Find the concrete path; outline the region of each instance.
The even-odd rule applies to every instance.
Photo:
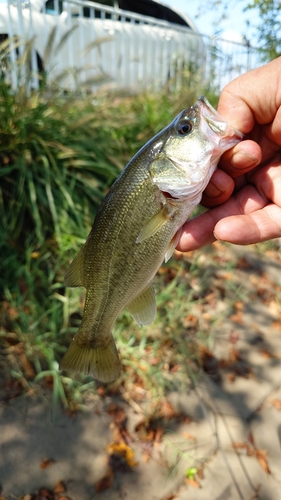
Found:
[[[58,481],[63,481],[66,491],[63,496],[75,500],[90,500],[97,497],[103,500],[129,499],[140,500],[252,500],[281,500],[281,340],[280,309],[255,297],[254,302],[248,301],[243,310],[243,322],[233,316],[216,327],[213,350],[214,373],[209,369],[195,388],[186,394],[170,393],[169,401],[176,412],[189,418],[167,420],[163,439],[153,443],[141,440],[137,425],[146,416],[123,399],[101,398],[94,395],[87,401],[87,410],[69,418],[61,409],[54,421],[51,421],[50,404],[47,400],[37,400],[21,398],[0,404],[0,495],[11,500],[33,493],[43,487],[53,490]],[[126,426],[127,436],[132,436],[128,444],[135,454],[132,460],[138,463],[130,469],[121,463],[115,464],[115,471],[110,487],[98,493],[95,488],[99,480],[107,476],[108,464],[107,446],[114,441],[114,428],[108,408],[113,402],[116,408],[123,408],[128,418]],[[265,272],[276,286],[280,286],[281,274],[275,262],[263,258],[262,267],[256,262],[258,277]],[[225,368],[222,360],[229,359],[238,352],[241,358],[236,359],[236,373],[229,365]],[[41,468],[43,459],[53,459],[54,463],[48,467]],[[254,253],[244,251],[243,258],[254,259]],[[250,293],[255,284],[249,282]],[[190,480],[185,479],[188,471]],[[237,366],[242,371],[237,373]]]

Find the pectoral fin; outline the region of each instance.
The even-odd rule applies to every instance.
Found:
[[[148,287],[129,304],[126,306],[128,310],[132,316],[139,326],[144,325],[152,323],[155,319],[157,310],[156,306],[155,295],[153,285],[149,285]]]
[[[162,228],[165,223],[169,220],[169,217],[167,213],[167,210],[164,206],[157,214],[152,217],[142,229],[136,241],[138,243],[140,243],[144,241],[149,238]]]
[[[76,287],[85,286],[84,273],[85,250],[85,245],[84,245],[79,252],[70,265],[66,273],[64,280],[65,285],[68,287]]]
[[[169,262],[168,261],[172,256],[175,249],[178,243],[182,232],[182,228],[180,228],[176,233],[169,244],[165,255],[165,262]]]

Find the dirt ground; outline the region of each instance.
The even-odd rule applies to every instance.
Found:
[[[136,402],[126,393],[115,395],[88,394],[84,402],[84,410],[70,415],[60,407],[54,417],[49,393],[38,396],[20,395],[0,402],[0,499],[45,500],[90,500],[97,497],[106,500],[120,499],[149,500],[252,500],[280,500],[281,482],[281,302],[281,287],[280,258],[278,248],[262,252],[253,247],[234,247],[235,257],[240,263],[239,267],[223,273],[216,272],[216,280],[226,281],[234,278],[241,282],[241,294],[233,306],[233,312],[213,329],[212,346],[202,348],[202,377],[184,393],[176,391],[170,392],[162,403],[156,419],[146,413],[146,402]],[[213,307],[220,308],[224,305],[216,302]]]

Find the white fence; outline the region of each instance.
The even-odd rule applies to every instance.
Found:
[[[171,81],[171,87],[179,88],[186,83],[188,74],[198,72],[200,79],[206,82],[213,88],[219,90],[229,81],[240,74],[259,65],[261,61],[260,54],[257,50],[245,45],[200,35],[190,28],[96,3],[91,1],[71,0],[7,0],[7,4],[0,4],[0,38],[4,43],[0,52],[2,70],[9,76],[13,88],[17,87],[26,76],[26,72],[31,76],[32,86],[38,88],[43,77],[54,84],[69,90],[94,90],[103,85],[117,89],[123,88],[137,90],[147,88],[159,88]],[[13,42],[7,45],[7,39]]]

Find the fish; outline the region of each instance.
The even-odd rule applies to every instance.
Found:
[[[66,272],[64,282],[67,287],[85,287],[87,291],[83,316],[80,327],[60,363],[60,369],[85,373],[102,382],[108,383],[117,379],[121,373],[120,361],[112,331],[116,319],[125,307],[139,326],[154,322],[157,311],[153,280],[164,259],[166,263],[172,255],[181,235],[181,228],[200,201],[204,190],[216,168],[221,155],[243,139],[243,134],[231,126],[211,105],[203,95],[194,105],[184,110],[165,128],[143,146],[135,155],[123,170],[104,198],[98,211],[88,238]]]

